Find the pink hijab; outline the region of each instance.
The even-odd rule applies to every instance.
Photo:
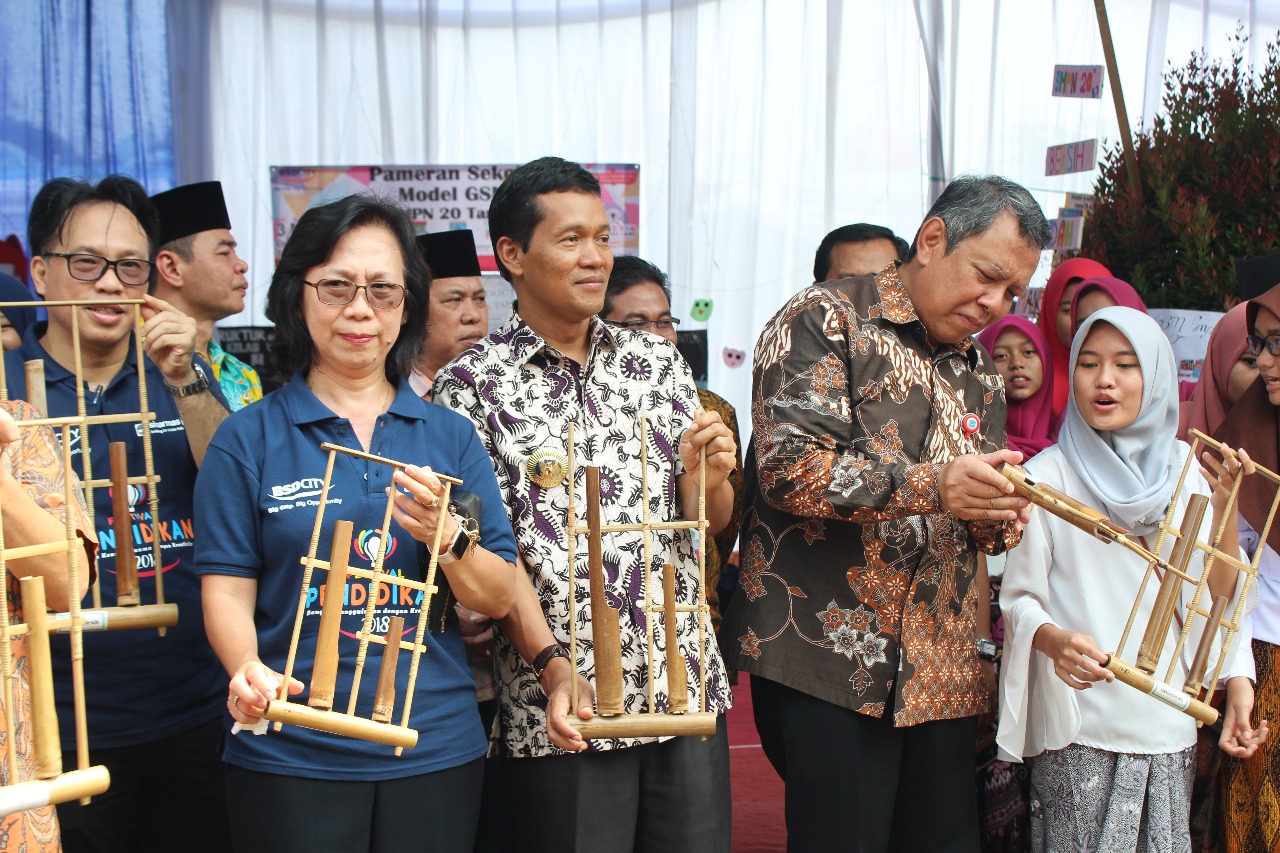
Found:
[[[1007,400],[1008,415],[1007,430],[1009,448],[1023,452],[1024,461],[1056,442],[1058,431],[1053,409],[1055,375],[1053,369],[1054,363],[1045,334],[1033,323],[1021,316],[1009,315],[985,329],[977,337],[989,354],[1001,333],[1011,328],[1025,335],[1039,353],[1042,363],[1042,384],[1035,394],[1023,401]]]
[[[1102,290],[1112,297],[1116,305],[1131,308],[1147,314],[1147,307],[1135,289],[1128,283],[1108,275],[1089,277],[1080,282],[1073,296],[1071,306],[1071,327],[1074,333],[1082,322],[1078,317],[1078,308],[1082,295],[1093,290]]]
[[[1054,269],[1046,284],[1039,313],[1038,324],[1048,345],[1048,359],[1054,366],[1052,389],[1054,413],[1065,411],[1072,384],[1068,375],[1069,359],[1069,344],[1063,345],[1057,337],[1056,319],[1067,283],[1073,279],[1081,279],[1100,276],[1110,276],[1110,271],[1100,263],[1087,258],[1073,258],[1063,262]]]
[[[1228,397],[1228,382],[1231,371],[1246,349],[1247,323],[1247,303],[1241,303],[1225,314],[1213,329],[1209,339],[1198,382],[1190,399],[1180,405],[1179,437],[1185,440],[1188,432],[1192,427],[1211,437],[1226,418],[1232,405]]]

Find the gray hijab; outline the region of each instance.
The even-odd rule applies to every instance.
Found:
[[[1072,342],[1068,376],[1073,377],[1082,343],[1094,325],[1102,321],[1113,326],[1127,338],[1138,357],[1143,377],[1143,391],[1140,412],[1132,424],[1117,430],[1096,431],[1083,420],[1073,392],[1069,397],[1065,420],[1059,435],[1059,444],[1068,464],[1088,486],[1095,500],[1094,504],[1117,523],[1141,535],[1153,532],[1162,520],[1175,487],[1185,451],[1176,442],[1179,413],[1175,358],[1169,341],[1156,321],[1142,312],[1124,307],[1108,307],[1090,315],[1077,331]]]

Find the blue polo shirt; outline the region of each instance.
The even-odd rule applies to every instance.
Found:
[[[195,491],[200,544],[197,553],[197,572],[253,578],[258,584],[255,623],[261,660],[274,670],[283,673],[295,619],[303,572],[328,457],[323,442],[361,449],[350,423],[319,402],[299,373],[284,387],[231,416],[220,426],[206,454]],[[417,746],[396,758],[391,747],[287,725],[262,736],[243,733],[227,738],[226,762],[255,771],[332,780],[382,780],[430,772],[463,764],[484,754],[487,745],[477,712],[474,685],[454,617],[427,627],[409,726],[420,732]],[[455,476],[482,499],[481,542],[486,549],[514,563],[515,544],[490,461],[468,419],[418,398],[403,380],[389,410],[377,420],[369,452]],[[384,536],[381,529],[392,468],[342,454],[336,457],[317,557],[328,560],[335,521],[346,519],[354,524],[350,566],[369,568]],[[335,710],[346,710],[370,582],[349,576],[344,599]],[[321,606],[327,585],[326,571],[315,570],[308,590],[294,676],[309,687]],[[411,642],[418,624],[416,591],[382,584],[373,629],[382,634],[391,615],[404,617],[404,637]],[[428,551],[392,520],[390,550],[384,564],[388,572],[423,580]],[[357,714],[370,716],[382,647],[371,643],[361,683]],[[402,652],[397,667],[396,724],[408,689],[410,653]],[[306,702],[306,691],[294,700]]]
[[[117,748],[153,742],[218,718],[225,702],[225,678],[205,635],[198,577],[194,571],[193,494],[197,469],[174,398],[165,388],[163,375],[151,359],[145,359],[149,404],[156,417],[150,426],[160,512],[159,524],[152,525],[147,485],[131,486],[132,536],[138,568],[140,598],[144,604],[155,603],[152,535],[160,535],[165,598],[179,607],[179,622],[162,637],[153,628],[84,633],[84,664],[88,732],[93,748]],[[26,399],[24,361],[43,359],[49,415],[56,417],[72,416],[77,413],[75,376],[49,356],[39,341],[47,326],[42,322],[28,329],[20,348],[5,354],[9,397]],[[129,476],[142,476],[146,469],[139,423],[98,424],[89,428],[95,478],[110,477],[109,444],[116,441],[126,442]],[[95,526],[99,542],[97,566],[103,606],[116,605],[115,559],[116,537],[110,488],[94,489]],[[125,364],[101,393],[85,389],[86,412],[91,416],[139,411],[135,350],[131,342]],[[64,749],[74,748],[74,732],[69,637],[55,634],[51,642],[60,731]],[[71,429],[72,466],[83,477],[80,428]],[[225,407],[223,395],[211,383],[211,390]]]

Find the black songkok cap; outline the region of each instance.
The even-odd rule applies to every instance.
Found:
[[[1280,284],[1280,253],[1235,260],[1235,266],[1238,282],[1238,291],[1242,300],[1251,300]]]
[[[159,246],[164,245],[178,239],[210,230],[230,229],[230,222],[220,181],[208,181],[181,186],[152,196],[151,200],[159,215],[161,227]]]
[[[473,232],[468,229],[455,229],[419,235],[416,239],[418,246],[426,261],[434,279],[481,276],[481,272]]]

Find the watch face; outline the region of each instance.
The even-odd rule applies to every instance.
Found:
[[[471,541],[467,535],[461,523],[459,523],[450,551],[456,559],[462,559],[468,551]]]

